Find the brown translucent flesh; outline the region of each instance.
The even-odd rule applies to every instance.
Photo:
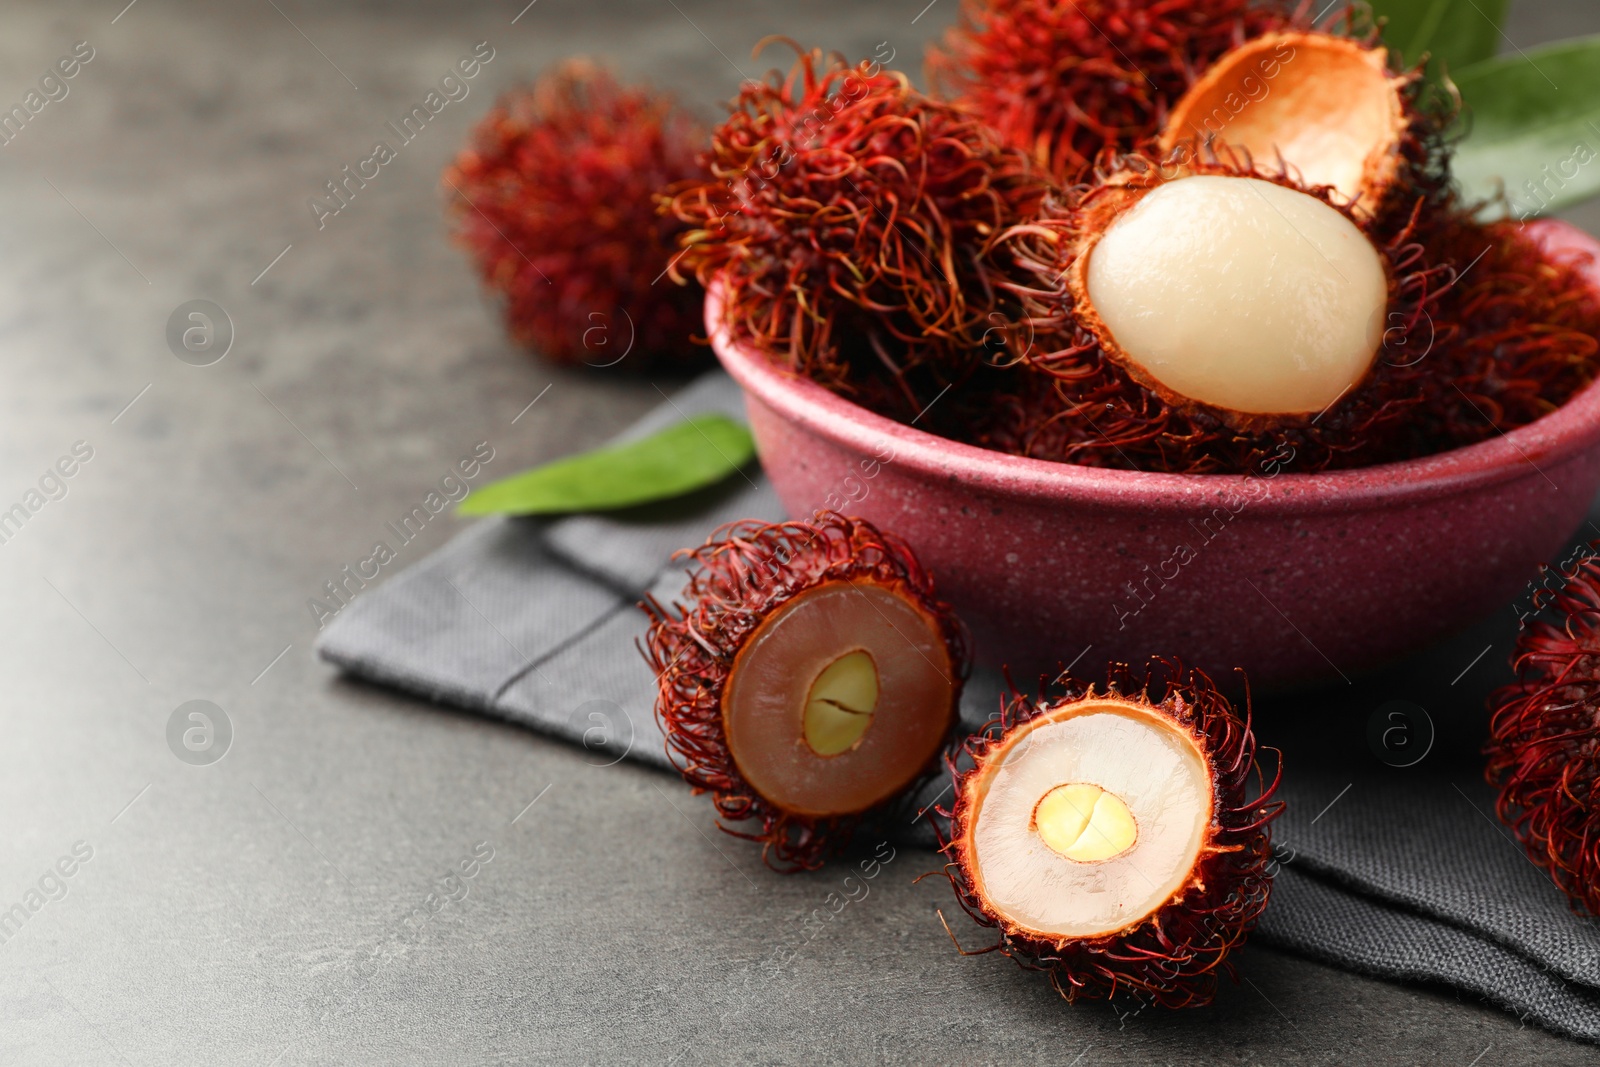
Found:
[[[756,793],[779,810],[812,818],[864,812],[901,792],[925,769],[946,737],[954,710],[954,677],[949,652],[935,622],[901,592],[873,582],[828,582],[798,594],[764,620],[736,655],[721,705],[728,749],[740,774]],[[804,718],[808,697],[818,676],[841,657],[857,650],[868,653],[878,672],[879,696],[868,727],[853,747],[834,755],[820,756],[805,741]]]
[[[1369,48],[1351,40],[1318,34],[1271,35],[1249,42],[1218,60],[1175,105],[1159,140],[1167,153],[1181,143],[1210,140],[1248,151],[1259,167],[1275,167],[1280,156],[1307,185],[1332,184],[1345,201],[1359,200],[1370,211],[1394,180],[1398,167],[1398,146],[1406,123],[1400,91],[1405,79],[1388,74],[1385,49]]]
[[[1081,715],[1107,711],[1146,719],[1184,739],[1204,764],[1209,762],[1191,737],[1158,709],[1112,696],[1088,698],[1048,711],[1012,732],[986,754],[976,773],[965,784],[965,808],[968,813],[957,845],[962,868],[984,906],[1009,931],[1043,941],[1065,945],[1077,939],[1034,929],[1013,920],[992,904],[984,886],[975,845],[976,831],[995,772],[1014,750],[1028,745],[1030,735],[1034,730]],[[1095,936],[1112,937],[1139,925],[1163,906],[1159,906],[1132,917],[1119,929],[1106,931]],[[1171,900],[1185,892],[1192,879],[1192,873],[1167,900]],[[1203,811],[1204,822],[1210,825],[1213,808]]]

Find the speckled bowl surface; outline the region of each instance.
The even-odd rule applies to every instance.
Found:
[[[981,660],[1029,672],[1079,660],[1092,674],[1109,658],[1141,660],[1153,654],[1174,655],[1217,674],[1242,666],[1257,685],[1278,688],[1346,677],[1420,648],[1497,610],[1511,614],[1520,594],[1578,527],[1600,481],[1600,384],[1591,386],[1553,414],[1495,439],[1417,460],[1317,474],[1183,475],[1106,470],[1016,457],[953,442],[886,419],[778,368],[727,335],[715,286],[705,308],[713,346],[724,367],[741,384],[764,467],[790,514],[804,517],[825,506],[864,517],[908,540],[976,635]],[[1545,221],[1530,228],[1553,256],[1600,256],[1600,243],[1565,223]],[[1600,266],[1590,262],[1587,272],[1600,288]]]

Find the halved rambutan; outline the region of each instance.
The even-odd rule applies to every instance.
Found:
[[[1174,103],[1157,141],[1162,155],[1225,144],[1260,161],[1277,162],[1303,186],[1331,188],[1338,203],[1351,206],[1362,217],[1389,219],[1395,211],[1407,215],[1419,195],[1436,204],[1448,195],[1445,134],[1458,108],[1453,97],[1427,94],[1421,70],[1391,70],[1390,52],[1379,44],[1375,29],[1359,36],[1295,30],[1262,35],[1226,52]]]
[[[1255,0],[965,0],[960,23],[946,34],[944,48],[930,48],[926,63],[931,83],[999,131],[1007,143],[1025,151],[1058,178],[1074,179],[1105,150],[1135,151],[1158,132],[1170,106],[1219,55],[1261,34],[1306,23],[1305,5]]]
[[[1286,439],[1303,447],[1297,470],[1328,465],[1335,457],[1372,455],[1418,399],[1409,384],[1423,373],[1416,362],[1386,358],[1386,339],[1416,334],[1455,273],[1449,265],[1427,267],[1408,227],[1382,246],[1372,242],[1348,207],[1335,204],[1327,188],[1308,189],[1228,153],[1182,162],[1108,156],[1109,169],[1007,234],[1018,265],[1031,284],[1016,284],[1036,340],[1021,361],[1056,378],[1055,397],[1034,385],[1011,411],[1026,422],[1008,435],[1012,440],[1049,441],[1059,459],[1182,471],[1228,469],[1275,452]]]
[[[994,722],[965,742],[963,760],[949,760],[955,786],[945,866],[961,906],[978,924],[997,930],[996,943],[978,952],[1000,951],[1027,968],[1046,971],[1054,987],[1069,1001],[1132,994],[1169,1008],[1209,1004],[1230,951],[1245,939],[1268,901],[1271,886],[1269,824],[1281,809],[1257,764],[1248,701],[1242,718],[1205,674],[1156,658],[1140,678],[1123,665],[1112,665],[1104,690],[1063,675],[1041,699],[1013,695]]]
[[[1554,618],[1532,620],[1519,636],[1512,659],[1518,681],[1492,694],[1491,736],[1486,745],[1488,782],[1499,790],[1497,813],[1525,847],[1530,860],[1547,871],[1575,906],[1600,916],[1600,561],[1600,542],[1594,542],[1580,560],[1560,572],[1560,583],[1536,591],[1534,605]]]
[[[659,679],[656,712],[670,754],[696,791],[709,791],[723,820],[758,824],[748,831],[722,824],[725,832],[762,843],[764,860],[777,869],[812,869],[847,841],[851,830],[866,814],[891,803],[932,770],[952,731],[969,660],[967,636],[949,607],[937,599],[932,581],[905,543],[859,519],[821,512],[813,522],[739,522],[721,528],[700,548],[678,554],[692,562],[680,605],[668,609],[652,599],[643,605],[652,619],[644,650]]]
[[[944,387],[961,380],[986,358],[1008,297],[997,285],[1000,273],[990,254],[998,234],[1028,215],[1047,187],[1020,152],[1007,148],[976,117],[918,94],[903,75],[866,62],[850,67],[838,57],[803,51],[787,77],[775,72],[763,83],[746,83],[703,158],[711,177],[678,190],[667,208],[693,229],[681,239],[686,253],[677,268],[723,285],[725,315],[736,339],[751,343],[788,367],[890,414],[913,419]]]
[[[707,351],[691,341],[699,330],[703,295],[698,288],[672,285],[663,278],[683,225],[655,213],[654,196],[676,183],[699,175],[695,153],[702,134],[699,125],[669,97],[645,88],[624,87],[603,69],[586,60],[568,60],[527,88],[506,94],[473,130],[470,142],[445,172],[457,242],[471,252],[485,286],[503,296],[505,318],[513,336],[556,363],[635,367],[705,363]]]

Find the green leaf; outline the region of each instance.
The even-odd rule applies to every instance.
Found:
[[[1424,53],[1431,54],[1430,75],[1438,78],[1441,68],[1450,75],[1495,55],[1503,40],[1502,31],[1510,0],[1370,0],[1374,15],[1387,18],[1383,33],[1384,43],[1398,52],[1407,66],[1416,64]]]
[[[673,498],[720,481],[744,466],[756,454],[753,440],[746,426],[719,413],[699,414],[648,437],[558,460],[485,486],[467,496],[456,510],[463,515],[511,514],[524,515],[609,510]]]
[[[1510,214],[1519,217],[1541,214],[1600,194],[1600,46],[1600,35],[1568,40],[1491,59],[1461,70],[1454,78],[1471,121],[1471,133],[1457,149],[1453,171],[1470,198],[1494,196],[1502,182],[1510,201]]]

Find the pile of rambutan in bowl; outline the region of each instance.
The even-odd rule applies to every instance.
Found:
[[[706,285],[705,324],[717,357],[743,388],[764,467],[792,515],[846,509],[904,537],[975,632],[980,660],[1047,669],[1078,650],[1132,662],[1158,647],[1213,672],[1238,667],[1269,688],[1334,679],[1401,657],[1503,606],[1578,525],[1600,481],[1599,245],[1563,222],[1486,222],[1451,180],[1450,141],[1461,122],[1455,101],[1416,70],[1403,70],[1354,12],[1314,29],[1303,9],[1229,2],[1178,5],[1089,28],[1075,4],[975,4],[928,64],[945,98],[921,94],[899,73],[805,51],[789,73],[746,85],[703,157],[706,174],[678,184],[662,202],[686,230],[673,271]],[[1017,41],[1053,41],[1050,77],[1029,68]],[[1133,85],[1092,61],[1109,46],[1145,75]]]
[[[489,286],[505,295],[512,332],[558,362],[633,369],[694,367],[700,329],[744,393],[763,464],[792,516],[845,511],[904,537],[973,630],[979,658],[1027,673],[1081,654],[1138,662],[1156,648],[1215,673],[1240,667],[1269,688],[1340,677],[1401,657],[1506,604],[1576,527],[1600,480],[1600,277],[1594,240],[1559,221],[1485,221],[1510,206],[1466,195],[1452,176],[1452,156],[1471,120],[1436,61],[1392,53],[1364,5],[1319,12],[1291,0],[966,0],[961,21],[929,55],[930,93],[883,66],[800,49],[791,70],[748,83],[710,134],[659,93],[624,88],[595,66],[572,62],[490,114],[448,174],[459,230]],[[611,344],[625,316],[629,355]]]

